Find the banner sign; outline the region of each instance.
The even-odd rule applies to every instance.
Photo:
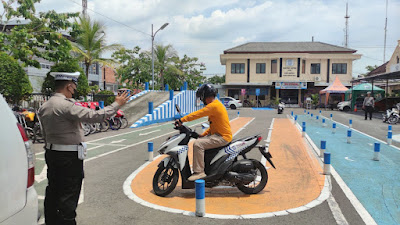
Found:
[[[282,76],[297,76],[297,66],[296,64],[298,63],[295,63],[294,59],[286,59],[288,60],[284,60],[286,61],[285,66],[282,67]]]
[[[307,82],[275,82],[275,89],[307,89]]]
[[[246,89],[241,89],[241,94],[243,97],[246,93]]]
[[[259,96],[260,94],[260,89],[256,89],[256,96]]]

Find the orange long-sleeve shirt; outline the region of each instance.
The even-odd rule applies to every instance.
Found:
[[[191,121],[207,116],[210,124],[210,128],[205,131],[202,135],[214,134],[218,134],[222,136],[227,142],[232,142],[232,134],[228,115],[227,111],[225,107],[219,100],[215,99],[215,100],[208,104],[203,108],[188,115],[180,119],[183,122],[187,122]]]

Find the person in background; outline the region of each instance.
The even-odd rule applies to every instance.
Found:
[[[84,142],[84,136],[81,122],[103,122],[106,118],[115,114],[119,108],[129,100],[129,96],[127,92],[117,95],[114,103],[101,110],[95,110],[77,105],[72,97],[76,92],[77,86],[77,82],[80,72],[69,73],[63,72],[51,72],[50,75],[54,76],[56,93],[46,102],[40,107],[38,115],[42,124],[45,141],[45,159],[47,166],[47,173],[48,183],[44,200],[45,222],[46,225],[76,225],[75,216],[83,178],[84,178],[83,161],[86,155],[86,145]]]
[[[369,115],[370,120],[372,120],[372,115],[374,108],[374,99],[371,95],[371,92],[367,92],[367,96],[364,98],[363,105],[362,107],[365,112],[365,120],[367,120],[368,113]]]

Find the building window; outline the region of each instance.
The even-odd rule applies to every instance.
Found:
[[[320,63],[317,63],[313,64],[312,62],[311,67],[311,74],[320,74]]]
[[[332,66],[332,74],[347,74],[347,64],[345,63],[333,63]]]
[[[277,60],[275,59],[276,60],[271,60],[271,74],[277,73]]]
[[[266,64],[264,63],[256,63],[256,73],[258,74],[262,73],[266,73]]]
[[[234,74],[244,74],[245,66],[245,64],[243,63],[232,63],[231,66],[231,73]]]
[[[305,74],[306,62],[306,60],[302,60],[302,74]]]

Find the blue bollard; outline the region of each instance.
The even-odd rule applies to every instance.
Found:
[[[324,175],[330,175],[330,171],[331,159],[331,154],[329,152],[325,152],[324,155],[324,170],[323,168],[324,172],[323,170]]]
[[[352,128],[352,119],[349,119],[349,128]]]
[[[311,112],[311,117],[313,117],[313,114]]]
[[[306,110],[304,110],[304,114],[306,114]]]
[[[392,131],[392,125],[388,125],[388,131]]]
[[[316,119],[317,120],[319,120],[319,116],[317,114]]]
[[[302,137],[305,137],[306,128],[305,123],[302,127]]]
[[[336,123],[333,123],[332,126],[332,133],[335,133],[336,131]]]
[[[153,102],[148,102],[148,114],[153,114]]]
[[[320,157],[322,158],[325,152],[326,148],[326,141],[325,140],[321,140],[320,149]]]
[[[376,142],[374,144],[374,156],[373,160],[378,161],[379,161],[380,147],[380,143]]]
[[[322,126],[325,127],[326,126],[325,119],[324,117],[322,120]]]
[[[291,111],[291,115],[293,118],[293,111]]]
[[[333,120],[333,114],[330,114],[330,119]]]
[[[297,115],[295,115],[294,118],[294,124],[296,124],[297,119]]]
[[[149,157],[149,161],[153,161],[153,142],[148,142],[148,149]]]
[[[240,112],[238,110],[237,115],[238,118],[240,116]]]
[[[165,84],[165,91],[169,91],[169,85],[167,84]]]
[[[310,113],[311,112],[307,112],[308,116]]]
[[[351,134],[352,132],[350,128],[347,132],[347,143],[351,143]]]
[[[392,131],[388,131],[387,140],[388,145],[391,145],[392,143]]]
[[[196,210],[195,215],[199,217],[203,217],[205,214],[205,181],[201,179],[195,181],[195,186],[196,204]]]
[[[302,122],[302,126],[306,126],[306,122]]]

